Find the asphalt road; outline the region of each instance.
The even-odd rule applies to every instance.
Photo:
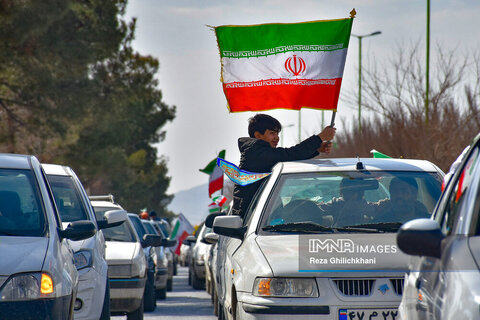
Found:
[[[173,291],[167,293],[167,298],[164,300],[157,300],[157,306],[155,312],[149,312],[144,314],[144,319],[153,320],[181,319],[202,320],[213,320],[218,318],[213,313],[213,308],[210,296],[205,290],[195,290],[190,286],[188,284],[188,268],[179,266],[178,269],[177,276],[174,276],[173,283]],[[116,316],[110,318],[113,320],[121,320],[126,319],[126,316]]]

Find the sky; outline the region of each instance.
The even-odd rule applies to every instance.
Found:
[[[343,18],[347,18],[353,7],[357,12],[351,34],[364,35],[381,30],[380,35],[362,39],[362,68],[368,63],[387,61],[394,56],[399,47],[419,41],[421,48],[425,48],[426,18],[427,1],[411,0],[294,0],[130,0],[127,8],[126,19],[135,17],[137,21],[136,37],[133,43],[135,50],[144,55],[151,55],[159,60],[160,66],[157,77],[164,102],[177,108],[176,118],[161,129],[166,130],[166,139],[157,145],[158,155],[167,158],[171,181],[168,193],[173,194],[208,182],[208,176],[200,172],[222,149],[226,149],[226,159],[238,165],[240,156],[236,139],[247,135],[248,118],[254,116],[254,112],[229,113],[220,80],[220,60],[214,32],[207,26],[234,25],[245,25],[267,23],[286,23]],[[479,48],[480,38],[480,2],[476,0],[431,0],[430,23],[431,53],[438,45],[448,49],[461,48]],[[297,111],[275,110],[264,112],[277,118],[283,124],[280,146],[291,146],[303,139],[322,130],[322,122],[325,126],[329,124],[332,112],[315,110],[303,109],[301,113],[301,129],[298,128],[299,118]],[[344,97],[347,92],[355,93],[358,87],[358,40],[352,36],[348,50],[336,120],[337,132],[357,120],[357,105]]]

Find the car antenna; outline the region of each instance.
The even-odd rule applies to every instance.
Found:
[[[358,163],[357,161],[356,168],[358,170],[363,170],[365,169],[363,163],[361,161],[359,156],[357,154]]]

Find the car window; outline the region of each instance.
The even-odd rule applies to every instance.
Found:
[[[47,175],[48,180],[52,188],[56,204],[63,222],[69,222],[88,219],[87,213],[82,201],[78,190],[72,178],[68,176]]]
[[[262,219],[262,226],[272,226],[280,224],[303,222],[312,222],[327,227],[340,227],[369,224],[390,223],[403,223],[409,220],[421,217],[430,217],[441,192],[441,177],[438,173],[420,172],[395,172],[379,171],[365,172],[356,171],[352,172],[342,172],[283,174],[272,191],[272,195],[267,204],[266,211]]]
[[[40,199],[40,193],[36,182],[32,172],[27,170],[0,169],[0,235],[5,236],[29,236],[36,237],[45,236],[47,230],[44,210]]]
[[[268,182],[270,176],[266,178],[265,178],[257,190],[252,199],[248,208],[244,219],[243,220],[243,226],[245,226],[249,225],[251,220],[253,216],[253,213],[259,200],[264,187]],[[229,209],[233,208],[231,206]]]
[[[472,152],[459,175],[452,188],[444,211],[441,223],[442,231],[445,235],[450,235],[453,230],[455,222],[462,208],[467,204],[466,201],[468,192],[472,184],[475,169],[479,166],[479,149],[477,146]]]
[[[147,230],[148,234],[152,234],[156,235],[158,234],[154,228],[150,223],[146,222],[142,222],[143,226],[144,225]]]
[[[148,233],[147,232],[145,228],[140,219],[141,218],[129,216],[129,218],[133,225],[136,232],[140,239],[143,239],[143,236]]]

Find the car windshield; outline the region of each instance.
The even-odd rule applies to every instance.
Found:
[[[79,191],[76,187],[72,178],[68,176],[47,175],[48,180],[52,188],[56,204],[63,222],[69,222],[88,219],[86,210],[80,197]]]
[[[106,241],[132,242],[137,242],[132,225],[126,221],[118,226],[102,229],[103,234]],[[118,207],[94,207],[94,209],[97,221],[104,220],[104,212],[112,210],[118,210]]]
[[[293,232],[297,233],[308,232],[396,232],[402,223],[417,218],[429,218],[441,193],[441,177],[438,173],[422,172],[402,172],[374,171],[368,172],[356,171],[354,172],[343,172],[283,174],[273,191],[262,219],[261,229],[268,232]]]
[[[46,221],[37,184],[31,171],[26,170],[0,169],[0,236],[27,236],[38,237],[45,236],[46,232]]]

